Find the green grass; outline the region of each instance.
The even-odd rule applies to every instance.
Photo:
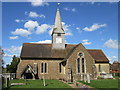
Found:
[[[63,83],[63,82],[56,80],[46,80],[46,86],[43,86],[43,80],[26,80],[28,81],[22,80],[12,80],[11,79],[10,84],[13,83],[28,83],[25,85],[21,85],[11,86],[8,88],[72,88],[66,84]]]
[[[117,79],[120,78],[120,76],[112,76]]]
[[[88,85],[95,88],[118,88],[118,79],[99,79],[97,80],[91,80],[90,84],[88,83],[82,82],[84,81],[78,81],[84,84]]]

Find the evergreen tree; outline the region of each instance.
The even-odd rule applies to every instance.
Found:
[[[10,65],[8,65],[10,64],[6,65],[7,72],[12,73],[16,73],[17,67],[20,61],[20,58],[15,56],[14,54],[12,61]]]

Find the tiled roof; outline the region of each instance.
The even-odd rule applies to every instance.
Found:
[[[120,71],[120,63],[118,61],[117,63],[113,62],[114,63],[110,65],[110,70],[115,71]]]
[[[94,49],[87,49],[87,50],[90,54],[95,60],[95,62],[109,62],[108,58],[106,57],[102,50]]]
[[[67,44],[66,45],[66,49],[64,50],[56,50],[51,48],[52,46],[52,44],[44,44],[30,43],[23,43],[23,45],[20,57],[23,58],[65,58],[68,53],[73,49],[75,49],[73,48],[77,45]]]
[[[51,58],[64,59],[66,58],[74,51],[75,47],[76,49],[78,45],[79,47],[79,44],[75,45],[77,44],[66,44],[65,46],[65,50],[60,50],[62,49],[58,50],[52,49],[52,44],[46,44],[32,43],[23,43],[23,45],[20,57],[23,58],[49,58],[53,59]],[[87,50],[90,54],[95,60],[97,62],[109,62],[109,61],[102,51],[103,50],[88,49]]]

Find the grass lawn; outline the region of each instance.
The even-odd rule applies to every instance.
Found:
[[[97,80],[91,80],[90,84],[86,83],[82,82],[84,81],[78,81],[84,84],[88,85],[95,88],[118,88],[118,79],[99,79]]]
[[[10,88],[72,88],[66,84],[64,84],[64,83],[57,80],[46,80],[46,86],[43,86],[43,80],[26,80],[28,81],[22,80],[12,80],[11,79],[10,84],[13,83],[25,83],[26,81],[27,85],[20,85],[14,86],[10,86]]]

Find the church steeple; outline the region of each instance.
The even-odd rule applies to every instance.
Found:
[[[63,29],[62,24],[60,13],[59,6],[57,9],[56,15],[55,22],[52,34],[52,48],[55,49],[65,49],[65,41],[64,36],[65,38],[65,33]]]
[[[56,14],[55,22],[52,34],[55,33],[65,33],[63,29],[62,24],[60,13],[59,6],[58,6]]]

